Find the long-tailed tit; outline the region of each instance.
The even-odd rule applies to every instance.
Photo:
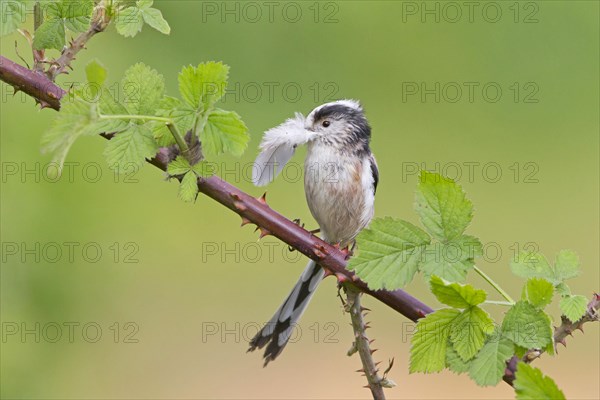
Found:
[[[304,167],[304,184],[307,203],[312,214],[319,226],[322,237],[325,241],[345,247],[353,243],[356,236],[372,219],[374,212],[374,198],[378,180],[377,164],[369,146],[371,130],[360,103],[353,100],[342,100],[321,105],[314,109],[306,118],[301,114],[266,132],[260,146],[261,152],[258,156],[253,167],[253,183],[258,186],[266,185],[276,177],[293,155],[297,146],[307,144],[308,149]],[[291,292],[268,323],[250,342],[250,351],[267,346],[264,354],[265,366],[279,355],[287,343],[299,319],[324,275],[323,269],[311,260]]]

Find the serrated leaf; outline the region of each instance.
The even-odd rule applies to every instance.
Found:
[[[223,153],[228,153],[237,156],[242,155],[246,148],[249,140],[248,129],[238,114],[232,111],[227,111],[216,109],[209,116],[203,131],[199,134],[204,153],[210,155],[219,155]]]
[[[133,37],[139,33],[142,29],[144,22],[141,11],[136,7],[129,7],[119,11],[115,21],[115,25],[118,33],[126,37]]]
[[[487,296],[485,290],[477,289],[470,285],[463,285],[456,283],[449,283],[437,276],[432,276],[430,282],[432,292],[441,303],[457,308],[466,308],[480,304],[484,302]]]
[[[63,20],[66,28],[75,32],[84,32],[90,26],[90,19],[93,8],[93,0],[62,0],[58,5],[60,12],[60,16]]]
[[[150,115],[154,115],[159,106],[165,90],[164,83],[164,78],[155,70],[142,63],[137,63],[129,68],[125,73],[125,77],[122,81],[122,85],[125,96],[124,103],[130,114]]]
[[[188,171],[184,176],[181,182],[179,189],[179,196],[183,201],[187,202],[191,202],[195,200],[197,196],[198,191],[197,180],[197,175],[192,171]]]
[[[17,30],[21,25],[25,23],[26,5],[24,1],[21,0],[2,2],[1,6],[2,8],[2,20],[0,26],[0,36],[4,36],[9,34]]]
[[[576,254],[568,250],[564,250],[558,253],[554,267],[550,265],[545,257],[541,254],[530,252],[521,252],[517,257],[511,261],[511,270],[517,275],[526,278],[534,278],[536,277],[546,279],[554,285],[558,285],[564,281],[577,275],[579,271],[579,263]]]
[[[523,299],[528,300],[532,304],[537,307],[542,309],[546,306],[551,303],[554,292],[554,286],[548,281],[544,279],[540,278],[530,278],[527,282],[523,289]]]
[[[496,338],[488,341],[479,352],[470,365],[469,370],[469,376],[480,386],[495,386],[502,380],[506,367],[506,361],[512,357],[514,353],[514,344],[509,340],[505,338]]]
[[[161,11],[155,8],[141,8],[141,12],[144,22],[153,28],[160,32],[164,34],[170,34],[170,27],[167,21],[163,17]]]
[[[511,340],[518,345],[529,349],[536,348],[543,348],[553,340],[552,334],[551,321],[548,315],[528,302],[524,301],[519,301],[509,309],[503,321],[502,326],[503,336]]]
[[[446,352],[446,367],[454,373],[461,374],[469,371],[470,366],[473,361],[474,360],[464,361],[453,348],[451,344],[448,344]]]
[[[197,67],[191,66],[184,67],[179,75],[179,90],[182,97],[187,104],[194,109],[202,112],[206,112],[217,101],[224,95],[227,84],[229,70],[229,66],[225,65],[220,62],[208,62],[197,65]]]
[[[429,373],[442,371],[446,364],[446,356],[448,343],[452,322],[460,315],[460,311],[453,309],[440,309],[419,320],[416,326],[417,331],[413,336],[411,340],[410,369],[410,373],[419,372]]]
[[[409,222],[386,217],[374,219],[368,228],[363,230],[357,237],[357,254],[350,259],[347,268],[354,271],[372,289],[384,289],[393,290],[403,287],[412,280],[422,261],[422,253],[430,239],[424,231]]]
[[[542,374],[541,370],[523,362],[519,362],[516,369],[514,385],[517,400],[564,400],[565,398],[564,394],[552,379]]]
[[[461,313],[452,323],[450,339],[457,354],[465,361],[472,359],[482,347],[488,334],[494,331],[493,321],[487,312],[476,306],[472,306],[462,311]]]
[[[178,156],[177,158],[169,163],[167,167],[167,173],[172,176],[183,175],[190,171],[192,168],[186,158],[182,156]]]
[[[48,3],[44,8],[45,16],[45,20],[35,32],[34,35],[33,47],[36,49],[53,49],[61,50],[65,45],[65,28],[75,32],[84,32],[89,26],[90,18],[93,8],[93,2],[90,0],[81,0],[77,1],[69,0],[61,0],[63,1]]]
[[[149,128],[144,125],[138,125],[132,124],[124,131],[119,133],[109,141],[104,152],[105,156],[110,168],[118,171],[122,173],[129,171],[132,167],[141,165],[148,158],[155,156],[158,147]]]
[[[587,311],[587,307],[588,301],[586,297],[579,295],[570,295],[563,297],[560,301],[559,306],[562,314],[566,316],[570,321],[575,322],[579,321],[585,314]]]
[[[207,161],[201,161],[191,167],[193,168],[192,169],[198,176],[203,177],[209,177],[213,175],[215,171],[214,164],[206,162]]]
[[[427,246],[424,252],[424,263],[421,269],[427,281],[432,275],[436,275],[448,281],[455,282],[464,281],[468,272],[474,265],[474,258],[482,255],[482,246],[479,240],[473,236],[464,235],[445,243],[436,242]]]
[[[65,45],[65,30],[64,23],[61,19],[51,18],[43,22],[35,32],[33,43],[33,48],[37,50],[46,49],[53,49],[62,50]]]
[[[441,241],[446,241],[454,239],[463,234],[464,231],[471,221],[473,210],[472,203],[466,197],[461,187],[453,181],[438,174],[422,171],[418,188],[416,194],[415,209],[427,231],[434,237]]]

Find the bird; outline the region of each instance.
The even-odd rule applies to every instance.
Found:
[[[360,101],[345,99],[323,104],[315,108],[305,117],[299,113],[278,126],[266,131],[259,147],[261,151],[253,164],[252,179],[255,186],[265,186],[278,175],[300,145],[307,145],[307,151],[304,166],[304,186],[307,204],[312,215],[318,224],[322,239],[341,248],[353,245],[357,234],[368,225],[374,214],[374,200],[379,178],[379,172],[375,158],[370,149],[371,129]],[[265,366],[280,354],[288,342],[294,329],[325,274],[324,270],[312,259],[308,264],[290,293],[269,321],[250,341],[248,352],[266,347],[263,357]]]

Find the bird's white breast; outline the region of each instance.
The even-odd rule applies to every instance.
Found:
[[[329,147],[310,142],[305,163],[305,190],[308,206],[313,216],[318,223],[325,239],[332,243],[340,243],[344,246],[350,244],[358,233],[362,229],[369,223],[373,215],[374,194],[373,189],[373,178],[368,157],[362,158],[333,151]]]

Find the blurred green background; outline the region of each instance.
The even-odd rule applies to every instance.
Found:
[[[360,98],[373,128],[372,146],[381,170],[375,214],[417,221],[412,206],[416,183],[415,165],[457,176],[477,208],[470,231],[488,244],[489,253],[479,264],[515,297],[519,295],[522,281],[512,276],[507,265],[516,248],[534,245],[550,259],[562,248],[575,249],[580,256],[584,274],[570,283],[575,292],[588,296],[599,289],[599,5],[593,1],[478,2],[471,17],[464,2],[345,1],[341,2],[233,2],[155,1],[172,27],[171,36],[164,36],[146,26],[135,39],[118,37],[113,28],[95,37],[74,63],[75,72],[59,79],[65,85],[83,80],[83,66],[95,57],[109,69],[109,81],[117,82],[129,65],[142,61],[165,75],[169,95],[177,95],[177,75],[182,66],[217,59],[231,65],[230,90],[222,107],[239,112],[251,131],[251,144],[242,160],[224,157],[218,171],[226,180],[257,196],[264,192],[247,181],[247,164],[254,159],[262,132],[298,111],[306,113],[319,104],[338,98]],[[127,180],[113,175],[102,157],[105,140],[85,137],[76,143],[68,157],[72,170],[54,183],[43,174],[50,157],[39,153],[40,136],[56,114],[50,110],[38,111],[31,100],[2,84],[1,123],[2,194],[1,341],[1,398],[367,398],[358,358],[345,356],[353,337],[347,316],[343,315],[333,278],[325,280],[303,318],[296,339],[269,368],[262,368],[261,353],[245,354],[248,339],[267,321],[294,283],[307,261],[271,237],[260,242],[250,227],[239,229],[239,217],[202,195],[193,206],[177,200],[177,185],[148,165]],[[366,298],[378,360],[396,359],[390,377],[399,384],[388,392],[390,398],[512,398],[512,390],[504,383],[495,388],[479,388],[465,376],[408,374],[409,339],[413,324],[373,299]],[[556,358],[545,356],[534,364],[553,377],[569,398],[599,398],[599,324],[589,324],[584,335],[578,331]],[[314,225],[304,201],[303,188],[294,168],[268,188],[270,205],[284,215]],[[1,39],[1,54],[16,60],[14,41],[26,59],[31,55],[23,38],[14,35]],[[432,305],[438,306],[419,277],[407,290]],[[406,93],[412,87],[434,89],[439,81],[439,97]],[[472,283],[487,289],[482,279],[470,276]],[[503,309],[492,305],[491,312],[500,319]],[[464,82],[475,82],[472,99]],[[503,93],[494,103],[497,86]],[[456,101],[456,86],[464,91]],[[293,159],[301,164],[304,151]],[[555,303],[550,310],[559,317]]]

